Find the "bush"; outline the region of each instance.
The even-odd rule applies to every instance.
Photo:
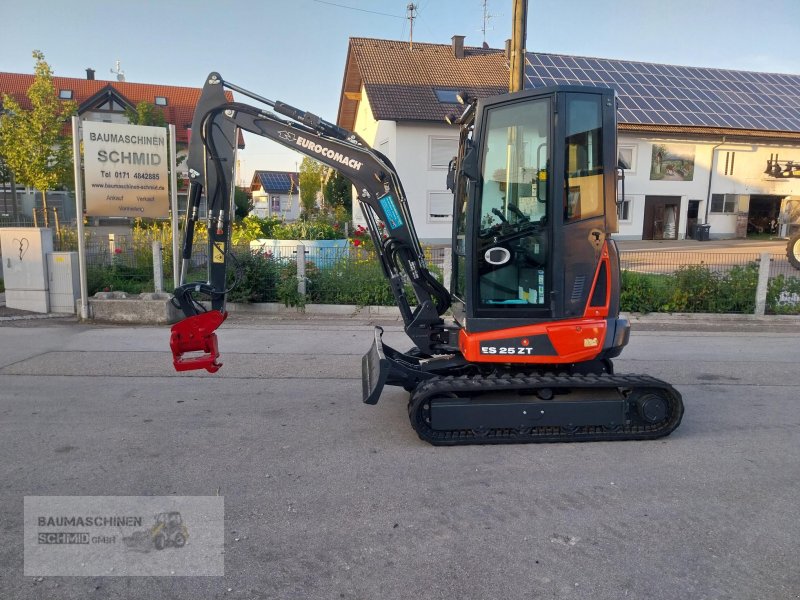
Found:
[[[755,309],[755,299],[758,281],[758,265],[753,262],[743,267],[738,266],[734,267],[720,280],[719,293],[714,312],[727,313],[752,313]]]
[[[302,220],[286,222],[277,217],[261,218],[254,215],[247,216],[239,223],[234,224],[232,235],[232,241],[234,245],[244,244],[259,239],[298,240],[332,240],[345,238],[342,225],[337,221],[335,216],[330,216],[322,214],[311,220]]]
[[[632,312],[665,312],[752,313],[755,308],[755,298],[758,276],[758,267],[755,262],[743,267],[733,267],[726,275],[711,270],[705,265],[682,266],[672,274],[644,274],[627,271],[621,273],[621,310]]]
[[[131,267],[123,265],[105,266],[88,266],[87,271],[87,290],[90,297],[98,292],[113,291],[119,291],[131,294],[138,294],[146,292],[152,292],[154,289],[153,272],[152,268]]]
[[[800,278],[779,275],[771,280],[769,284],[767,296],[767,312],[774,314],[800,314]]]
[[[661,311],[668,300],[668,295],[672,277],[668,275],[661,275],[645,274],[629,271],[621,271],[621,291],[620,300],[621,310],[629,312],[639,312],[644,313]]]
[[[707,309],[718,298],[719,285],[719,277],[717,273],[709,270],[707,266],[700,265],[681,266],[674,274],[675,281],[672,296],[663,308],[666,312],[712,312]]]
[[[353,260],[343,259],[331,268],[316,270],[308,277],[309,281],[307,291],[309,302],[315,303],[338,304],[350,304],[360,306],[378,305],[385,306],[395,304],[394,296],[377,260]]]
[[[273,217],[263,219],[254,215],[249,215],[240,222],[233,223],[231,238],[234,245],[245,244],[257,239],[269,238],[273,238],[273,229],[284,222],[279,218]]]
[[[227,272],[227,283],[229,291],[227,295],[227,301],[247,303],[280,301],[289,306],[302,306],[303,302],[297,291],[296,264],[292,261],[286,261],[274,257],[268,252],[264,253],[258,252],[254,253],[248,252],[236,253],[230,263],[230,267]]]

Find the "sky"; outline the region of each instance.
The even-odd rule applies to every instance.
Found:
[[[85,78],[85,68],[95,68],[97,79],[113,80],[116,60],[129,82],[201,87],[207,74],[217,70],[224,79],[267,98],[282,101],[335,123],[349,37],[409,40],[408,0],[170,0],[123,2],[84,0],[1,0],[2,42],[0,72],[33,73],[32,50],[41,50],[56,76]],[[800,0],[757,2],[750,0],[613,0],[528,0],[527,50],[532,51],[683,65],[787,73],[800,73],[796,58],[800,27]],[[501,48],[510,36],[513,0],[414,0],[417,7],[413,31],[414,41],[449,44],[453,35],[466,35],[465,45],[480,46],[484,40],[493,48]],[[246,149],[240,153],[239,183],[248,184],[254,170],[295,170],[303,156],[254,135],[245,134]],[[484,3],[490,16],[484,32]]]

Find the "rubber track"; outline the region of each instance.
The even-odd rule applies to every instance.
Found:
[[[650,440],[668,435],[679,426],[684,410],[681,395],[668,383],[650,376],[621,374],[583,375],[555,374],[533,375],[505,375],[486,376],[438,377],[424,381],[412,392],[409,402],[409,415],[412,426],[422,439],[434,445],[460,445],[518,443],[569,442],[632,440]],[[442,431],[432,429],[426,421],[425,404],[429,399],[448,394],[463,395],[522,390],[531,391],[543,388],[565,391],[576,389],[623,389],[631,392],[657,390],[664,392],[668,398],[668,417],[659,424],[636,423],[634,416],[629,424],[610,429],[600,426],[577,427],[569,429],[553,426],[476,430],[460,430]]]

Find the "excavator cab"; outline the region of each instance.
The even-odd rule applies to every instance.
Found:
[[[619,286],[619,269],[616,248],[607,235],[616,231],[616,111],[614,93],[611,89],[560,86],[478,100],[473,119],[453,167],[455,187],[451,293],[454,318],[461,328],[459,345],[468,360],[475,362],[497,361],[501,354],[520,362],[558,363],[607,358],[618,354],[627,339],[628,323],[618,319],[618,296],[610,292]]]

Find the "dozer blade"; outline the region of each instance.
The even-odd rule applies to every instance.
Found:
[[[219,354],[217,343],[217,337],[215,331],[227,317],[227,313],[214,310],[189,317],[173,325],[171,329],[170,345],[173,355],[174,368],[178,371],[183,371],[204,369],[211,373],[217,372],[223,363],[218,362]],[[199,355],[185,356],[190,353],[202,353]]]
[[[373,405],[377,403],[388,377],[391,367],[389,360],[385,356],[383,343],[381,337],[383,333],[383,329],[379,327],[375,327],[374,340],[369,350],[362,358],[362,399],[364,403]]]

